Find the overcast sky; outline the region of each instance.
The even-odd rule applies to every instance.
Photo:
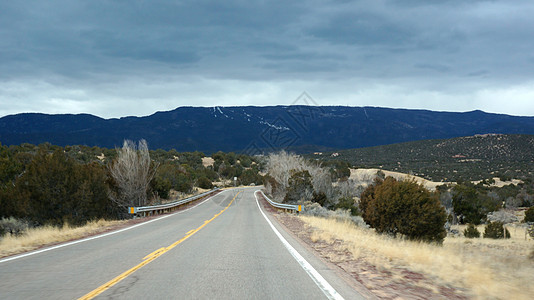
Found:
[[[473,0],[261,1],[99,1],[95,0],[77,1],[20,1],[0,0],[0,116],[23,112],[66,113],[90,113],[106,118],[133,115],[141,116],[186,106],[289,105],[305,90],[319,105],[377,106],[455,111],[483,110],[489,112],[534,116],[534,0],[479,1]]]

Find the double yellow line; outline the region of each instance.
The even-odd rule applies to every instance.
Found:
[[[149,254],[143,258],[143,262],[124,272],[118,276],[78,299],[85,300],[92,299],[105,291],[138,270],[156,259],[181,243],[199,231],[229,208],[240,192],[238,192],[233,198],[227,206],[218,213],[214,215],[211,219],[205,221],[202,225],[195,229],[191,230],[181,239],[177,241],[166,247],[161,248]]]

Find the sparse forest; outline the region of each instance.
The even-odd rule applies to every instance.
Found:
[[[44,225],[62,226],[63,224],[82,225],[89,221],[100,219],[121,219],[127,217],[126,206],[134,206],[155,204],[193,194],[197,188],[210,189],[214,186],[233,185],[233,177],[239,178],[237,184],[262,184],[263,178],[259,173],[262,163],[255,158],[239,154],[218,152],[213,155],[213,164],[203,164],[204,153],[198,152],[188,152],[180,153],[174,150],[149,150],[146,142],[141,141],[137,144],[131,141],[125,141],[124,147],[117,149],[109,149],[97,147],[73,146],[60,147],[46,143],[38,145],[24,144],[17,146],[4,146],[0,144],[0,217],[8,224],[21,224],[17,227],[32,227]],[[0,234],[5,230],[0,223]]]
[[[99,218],[118,219],[128,217],[124,206],[133,206],[157,204],[190,195],[198,189],[210,189],[216,186],[233,186],[235,177],[238,185],[255,185],[264,184],[267,192],[278,202],[305,204],[305,209],[312,214],[325,215],[340,209],[355,217],[362,215],[366,218],[364,192],[377,179],[384,181],[385,177],[382,171],[360,181],[350,177],[352,165],[347,161],[331,159],[322,161],[285,152],[273,153],[266,157],[253,157],[241,154],[217,152],[208,157],[202,152],[178,152],[174,150],[149,150],[145,142],[138,143],[126,142],[122,148],[115,149],[81,146],[60,147],[46,143],[38,145],[0,146],[0,218],[15,217],[30,226],[71,224],[80,225]],[[529,207],[534,205],[534,183],[527,175],[520,182],[499,187],[493,185],[493,179],[487,179],[477,182],[459,180],[455,183],[438,186],[437,191],[431,194],[432,199],[438,199],[447,212],[449,222],[453,224],[480,224],[496,221],[505,223],[516,222],[517,218],[501,208]]]
[[[332,159],[323,161],[284,152],[269,155],[266,162],[265,188],[277,202],[304,204],[305,213],[322,216],[329,216],[337,209],[349,210],[352,216],[363,216],[363,220],[354,220],[360,223],[364,221],[379,232],[395,235],[399,234],[406,238],[440,243],[445,236],[446,230],[455,224],[485,224],[489,222],[516,223],[521,220],[512,209],[523,207],[530,207],[534,205],[534,186],[527,177],[523,181],[497,186],[492,178],[475,182],[459,180],[458,182],[439,185],[435,191],[430,191],[417,183],[385,176],[384,172],[378,171],[363,177],[350,177],[350,163]],[[531,209],[524,220],[528,223]]]
[[[490,180],[494,177],[498,177],[505,181],[512,178],[533,182],[534,178],[534,154],[532,150],[534,146],[534,135],[516,135],[490,134],[447,139],[425,140],[372,147],[326,152],[319,154],[307,154],[307,158],[328,162],[333,161],[345,161],[355,168],[376,168],[416,175],[429,180],[449,182],[463,181]]]
[[[333,163],[321,164],[315,161],[308,160],[300,156],[282,151],[282,152],[270,154],[266,160],[266,173],[264,185],[268,193],[278,202],[306,204],[310,209],[315,203],[315,208],[319,207],[329,210],[335,210],[340,208],[345,210],[349,210],[352,215],[359,215],[355,196],[359,195],[360,190],[353,181],[348,180],[349,171],[346,164],[342,163]]]
[[[427,140],[365,148],[310,154],[304,157],[320,162],[324,165],[346,163],[352,168],[373,168],[404,173],[421,177],[436,182],[444,182],[438,187],[439,197],[449,216],[449,221],[454,224],[481,224],[490,221],[501,221],[507,223],[517,222],[518,218],[508,211],[502,210],[534,206],[534,154],[532,150],[534,145],[534,136],[528,135],[487,134],[440,140]],[[500,180],[502,184],[495,184]]]
[[[297,235],[301,231],[309,231],[310,245],[334,263],[342,261],[341,265],[351,264],[356,269],[362,261],[405,280],[407,274],[425,274],[434,285],[436,280],[464,288],[469,296],[484,298],[528,298],[532,291],[528,284],[532,279],[534,223],[534,208],[532,184],[523,165],[520,173],[526,176],[512,182],[496,182],[490,173],[476,169],[476,176],[484,175],[475,182],[460,179],[456,182],[432,185],[433,191],[428,190],[417,182],[415,178],[397,179],[387,176],[385,170],[376,169],[369,172],[352,172],[354,176],[345,177],[347,165],[330,156],[327,160],[316,159],[320,154],[309,155],[304,158],[286,153],[270,154],[267,162],[265,187],[277,201],[304,204],[301,219],[308,225],[294,231]],[[319,181],[331,188],[332,193],[319,195],[314,182]],[[319,180],[313,174],[323,174],[331,165],[336,169],[328,180]],[[366,149],[369,153],[368,158],[373,159],[372,150]],[[501,177],[507,181],[515,177]],[[524,224],[521,214],[525,210]],[[493,167],[492,162],[487,162],[488,166]]]

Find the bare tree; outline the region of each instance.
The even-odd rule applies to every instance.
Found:
[[[268,174],[273,177],[280,186],[279,193],[273,195],[274,198],[280,201],[284,198],[289,186],[289,179],[294,172],[308,171],[311,176],[311,181],[313,186],[313,190],[317,193],[322,193],[329,199],[333,197],[333,193],[331,177],[330,173],[315,163],[310,163],[300,156],[298,155],[282,151],[280,152],[270,154],[267,161],[266,168]]]
[[[348,198],[352,199],[360,196],[361,192],[363,192],[364,188],[363,186],[359,185],[356,184],[354,180],[350,179],[348,180],[342,181],[337,184],[337,191],[338,193],[340,198]]]
[[[282,151],[278,153],[271,153],[267,160],[266,168],[267,172],[280,186],[278,190],[279,193],[271,195],[280,203],[285,196],[289,183],[289,179],[291,175],[291,171],[300,171],[304,170],[305,161],[300,156]]]
[[[147,204],[147,192],[150,182],[155,174],[158,165],[152,165],[146,141],[143,139],[139,141],[138,146],[131,140],[125,140],[122,148],[116,149],[118,154],[117,158],[110,167],[110,172],[117,185],[118,191],[117,195],[110,197],[121,206],[142,206]]]
[[[312,182],[315,193],[322,193],[329,199],[333,199],[334,195],[334,192],[332,184],[331,174],[327,169],[321,168],[318,164],[314,163],[308,163],[303,167],[310,173],[312,177]]]

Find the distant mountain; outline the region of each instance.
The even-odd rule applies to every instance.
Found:
[[[260,107],[181,107],[171,111],[157,113],[144,117],[126,117],[118,119],[104,119],[87,114],[73,115],[54,115],[27,113],[0,117],[0,143],[8,145],[26,143],[36,144],[46,142],[63,146],[78,144],[90,146],[110,147],[121,146],[123,139],[137,140],[143,138],[147,140],[151,149],[175,149],[179,151],[203,151],[207,153],[218,151],[245,151],[252,154],[284,148],[299,152],[307,152],[366,147],[418,140],[456,137],[487,133],[534,134],[534,117],[521,117],[488,113],[477,111],[463,113],[367,107],[315,106],[282,106]]]
[[[320,154],[309,154],[308,157],[323,160],[344,160],[357,167],[368,168],[379,168],[387,170],[413,174],[435,181],[480,180],[485,178],[502,177],[507,179],[514,178],[534,178],[534,135],[519,135],[485,134],[448,139],[426,140],[364,148],[343,150],[334,152],[324,152]]]

